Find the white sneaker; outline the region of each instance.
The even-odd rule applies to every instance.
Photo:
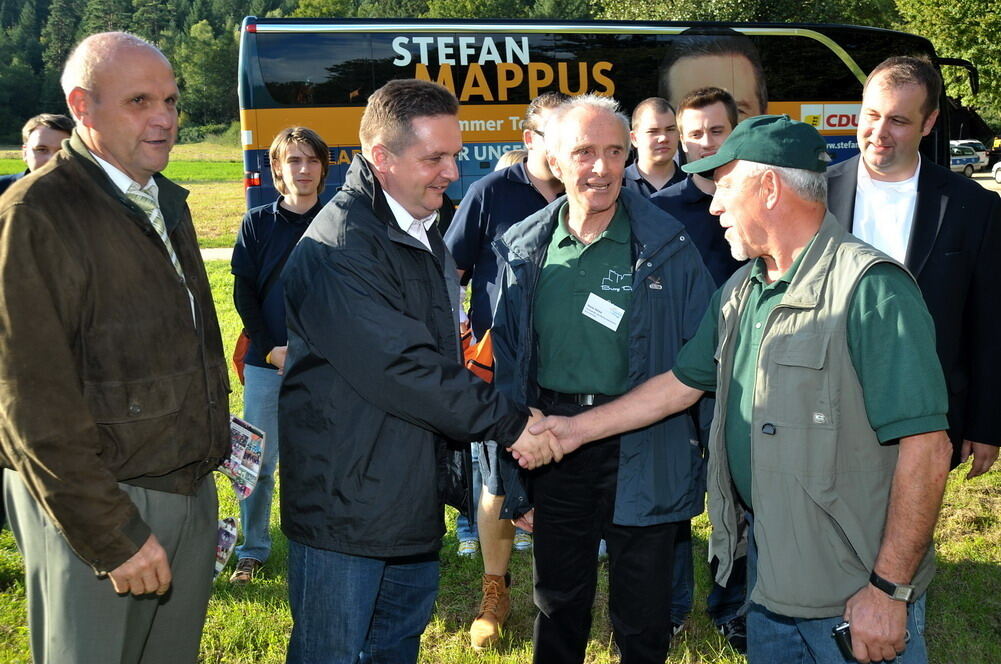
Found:
[[[475,539],[471,540],[464,540],[459,542],[458,551],[458,556],[469,557],[474,557],[479,551],[479,545],[478,540]]]
[[[515,534],[513,546],[515,551],[530,551],[533,547],[533,542],[531,534],[523,532],[518,532]]]

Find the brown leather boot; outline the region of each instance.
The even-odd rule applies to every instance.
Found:
[[[493,646],[499,638],[501,630],[510,612],[511,601],[509,592],[510,580],[510,574],[502,576],[484,574],[480,612],[472,624],[470,630],[471,647],[476,651],[481,651]]]

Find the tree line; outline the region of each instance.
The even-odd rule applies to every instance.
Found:
[[[996,128],[1001,127],[1001,39],[1001,13],[992,7],[992,0],[954,0],[944,5],[937,0],[671,0],[450,0],[148,0],[0,0],[0,95],[0,142],[17,143],[22,121],[40,112],[66,112],[58,76],[72,46],[88,34],[109,30],[128,30],[157,44],[174,64],[182,92],[182,126],[228,123],[238,118],[236,91],[239,27],[244,15],[313,17],[606,19],[704,21],[745,21],[842,23],[891,28],[923,35],[933,42],[940,55],[970,59],[981,71],[981,92],[974,98],[961,74],[946,71],[950,94],[975,107]]]

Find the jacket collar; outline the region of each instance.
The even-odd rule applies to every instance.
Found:
[[[688,204],[693,204],[701,202],[707,199],[712,200],[713,196],[704,192],[695,184],[693,175],[689,174],[682,182],[679,186],[679,191],[682,201]]]
[[[373,213],[378,220],[386,225],[388,236],[391,241],[426,251],[428,248],[401,228],[387,200],[386,195],[366,159],[360,153],[355,155],[346,173],[344,184],[340,190],[346,193],[370,201]],[[451,264],[452,257],[442,250],[439,257],[438,252],[441,242],[437,232],[433,230],[434,224],[428,227],[428,234],[432,247],[431,253],[440,261],[443,257],[446,267]]]
[[[532,186],[531,181],[527,173],[525,160],[523,160],[514,164],[506,169],[505,178],[512,181]]]
[[[828,207],[830,211],[849,233],[853,226],[855,200],[857,185],[857,172],[860,155],[856,156],[830,168],[828,172]]]
[[[118,200],[144,220],[148,217],[116,187],[104,170],[96,161],[90,151],[75,129],[70,138],[64,141],[62,147],[70,155],[77,158],[97,186],[110,196]],[[176,227],[182,217],[188,192],[159,173],[153,175],[158,188],[158,202],[168,233]]]
[[[948,171],[924,158],[918,178],[916,212],[907,256],[906,267],[917,277],[926,262],[940,230],[948,202],[947,181]],[[837,218],[846,230],[852,231],[860,154],[834,167],[828,178],[830,212]]]
[[[918,180],[917,200],[915,216],[906,264],[909,270],[917,277],[926,263],[942,225],[949,200],[947,185],[949,172],[926,159],[923,161]]]
[[[646,260],[658,255],[666,249],[665,259],[683,246],[683,242],[690,241],[681,223],[654,205],[645,197],[622,187],[617,203],[624,207],[630,221],[630,228],[636,251],[637,260]],[[532,259],[547,247],[558,222],[559,212],[567,198],[564,194],[538,212],[511,227],[493,245],[498,256],[510,263]]]
[[[368,162],[361,154],[355,154],[345,176],[345,182],[341,189],[348,193],[353,193],[371,202],[373,211],[377,218],[391,226],[396,226],[395,218],[390,207],[380,184],[374,175]]]

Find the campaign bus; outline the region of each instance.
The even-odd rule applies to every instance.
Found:
[[[825,138],[834,162],[857,153],[856,132],[863,85],[868,72],[889,55],[924,55],[938,64],[960,64],[975,72],[966,61],[938,59],[931,43],[923,37],[884,29],[835,25],[640,22],[476,21],[453,20],[267,19],[245,18],[242,27],[239,68],[239,98],[248,208],[270,202],[276,197],[266,153],[274,136],[287,126],[304,125],[318,132],[330,146],[332,162],[323,198],[333,196],[358,148],[358,126],[368,96],[390,79],[415,78],[438,82],[453,91],[459,99],[464,146],[459,157],[460,178],[447,192],[457,201],[472,182],[492,170],[500,154],[521,146],[524,107],[537,95],[553,89],[571,95],[591,92],[616,98],[626,113],[648,96],[663,96],[675,105],[688,91],[711,84],[728,89],[738,102],[741,118],[764,113],[784,113],[815,126]],[[948,106],[943,93],[940,119],[921,147],[926,159],[949,166]]]

